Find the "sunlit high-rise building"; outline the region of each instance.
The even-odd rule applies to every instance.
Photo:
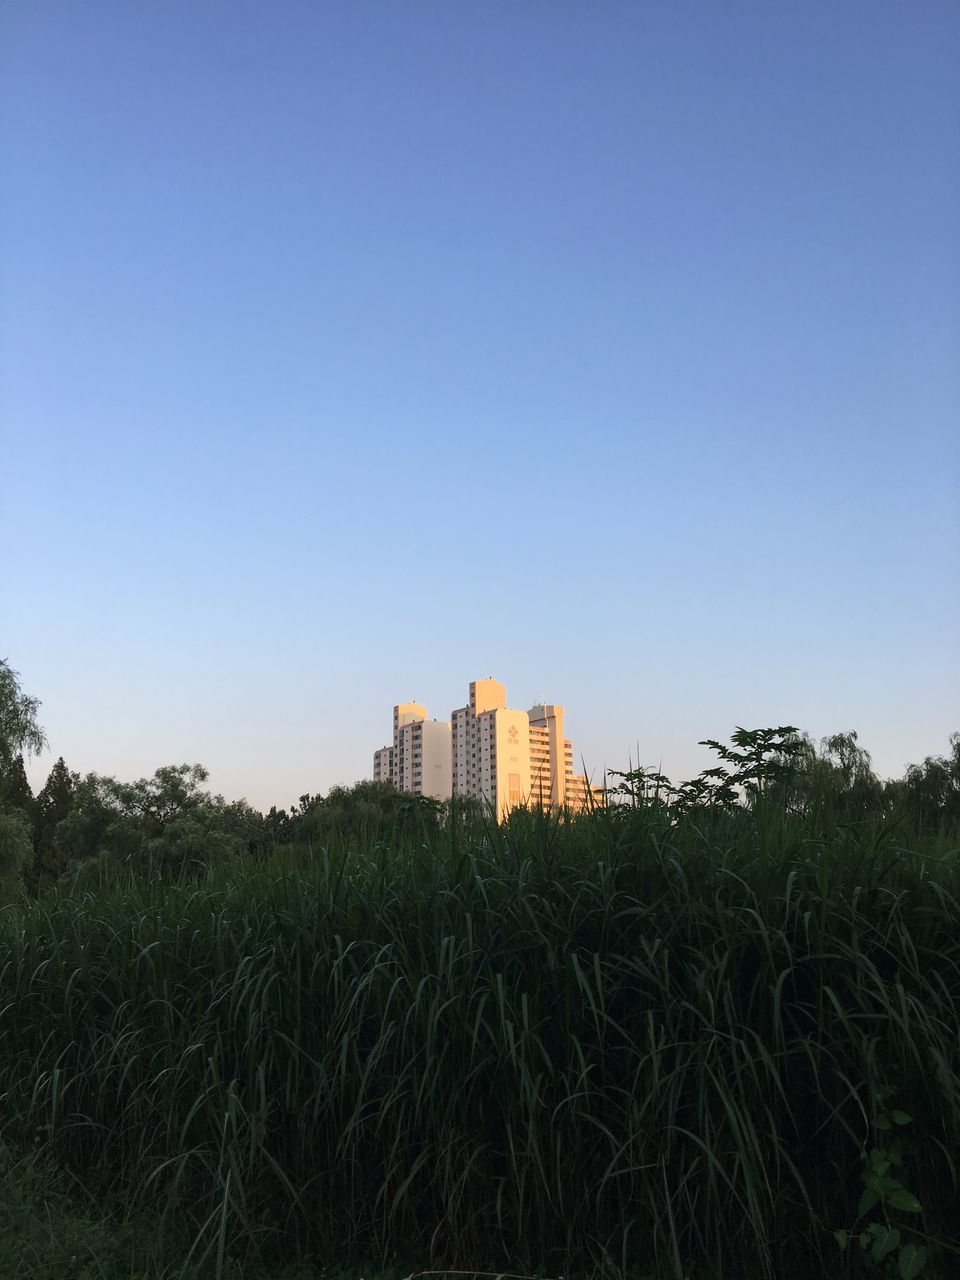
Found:
[[[564,708],[555,704],[537,704],[527,712],[506,707],[506,686],[491,678],[470,682],[468,704],[452,712],[449,726],[426,720],[427,710],[417,704],[402,704],[394,709],[394,745],[375,752],[374,777],[390,778],[399,789],[443,799],[451,795],[476,798],[492,805],[499,816],[524,803],[546,808],[582,809],[602,799],[602,791],[574,771],[572,743],[564,736]],[[446,734],[449,767],[445,776],[437,760]],[[429,790],[423,783],[428,775],[433,785]]]
[[[392,772],[393,747],[385,746],[374,752],[374,766],[373,773],[374,781],[392,783],[393,779]]]
[[[417,703],[412,702],[395,705],[393,717],[393,745],[380,748],[374,754],[374,780],[389,781],[399,790],[443,800],[451,796],[450,724],[428,719],[428,708]]]

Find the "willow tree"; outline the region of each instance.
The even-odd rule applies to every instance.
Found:
[[[14,671],[6,660],[0,660],[0,766],[5,775],[16,776],[15,762],[21,754],[38,754],[46,745],[45,735],[37,720],[40,701],[21,692],[18,672]],[[22,874],[33,858],[32,832],[29,817],[22,808],[0,803],[0,897],[7,896],[11,890],[19,891],[22,887]],[[19,773],[23,773],[21,760]]]
[[[19,673],[12,669],[6,660],[0,660],[0,753],[6,761],[18,754],[37,755],[46,747],[46,737],[37,720],[40,703],[38,699],[24,694],[20,688]]]

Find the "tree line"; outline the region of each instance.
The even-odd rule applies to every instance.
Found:
[[[37,720],[40,703],[22,692],[17,672],[0,660],[0,884],[7,891],[39,893],[67,876],[96,883],[124,866],[168,875],[199,870],[228,856],[282,845],[344,840],[368,848],[379,840],[406,834],[426,834],[432,828],[483,814],[468,803],[446,804],[396,791],[390,784],[368,781],[304,796],[289,810],[273,807],[264,815],[243,800],[229,802],[203,788],[209,773],[199,764],[167,765],[132,783],[92,773],[81,776],[58,757],[41,789],[34,796],[26,775],[23,757],[43,751],[47,742]],[[737,729],[728,744],[703,740],[719,761],[692,780],[676,785],[660,771],[643,767],[611,772],[607,780],[608,813],[655,805],[673,818],[697,809],[738,810],[773,801],[801,814],[827,806],[839,821],[858,822],[878,818],[903,820],[919,831],[960,824],[960,734],[950,735],[948,752],[908,766],[901,779],[881,780],[854,732],[833,734],[817,743],[791,725],[765,729]]]
[[[919,831],[960,824],[960,733],[950,734],[948,755],[928,755],[921,764],[909,764],[901,778],[882,780],[874,771],[870,754],[859,742],[857,731],[835,733],[816,741],[792,725],[775,728],[747,729],[738,726],[727,745],[710,738],[699,742],[717,754],[718,763],[678,786],[658,770],[641,767],[611,773],[618,781],[606,792],[631,807],[656,805],[678,815],[693,808],[730,809],[754,807],[762,801],[780,805],[789,812],[803,815],[829,809],[833,817],[849,823],[879,818],[901,818]]]

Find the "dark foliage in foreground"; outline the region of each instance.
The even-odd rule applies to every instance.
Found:
[[[468,1267],[613,1268],[729,1278],[858,1274],[868,1255],[840,1248],[833,1233],[881,1223],[927,1254],[925,1275],[950,1275],[957,1264],[960,1125],[960,878],[956,829],[927,830],[902,811],[851,821],[826,790],[786,802],[773,780],[749,808],[689,803],[678,810],[651,796],[573,819],[520,812],[500,828],[473,813],[372,841],[283,848],[262,858],[232,857],[199,878],[122,877],[95,893],[53,891],[9,914],[1,937],[0,1093],[23,1142],[39,1136],[86,1181],[174,1211],[214,1259],[222,1248],[279,1256],[398,1258]],[[896,1142],[897,1180],[910,1194],[860,1212],[871,1149],[893,1150],[881,1127],[892,1107],[909,1118]]]

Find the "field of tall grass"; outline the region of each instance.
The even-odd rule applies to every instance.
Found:
[[[923,834],[889,818],[850,823],[760,800],[752,809],[675,811],[650,803],[570,817],[518,811],[500,828],[477,815],[377,839],[280,848],[173,881],[119,874],[100,887],[60,888],[4,909],[0,929],[0,1075],[4,1136],[23,1150],[37,1145],[89,1188],[174,1220],[215,1275],[229,1254],[263,1262],[297,1259],[572,1274],[798,1280],[820,1275],[960,1275],[960,841],[954,831]]]

